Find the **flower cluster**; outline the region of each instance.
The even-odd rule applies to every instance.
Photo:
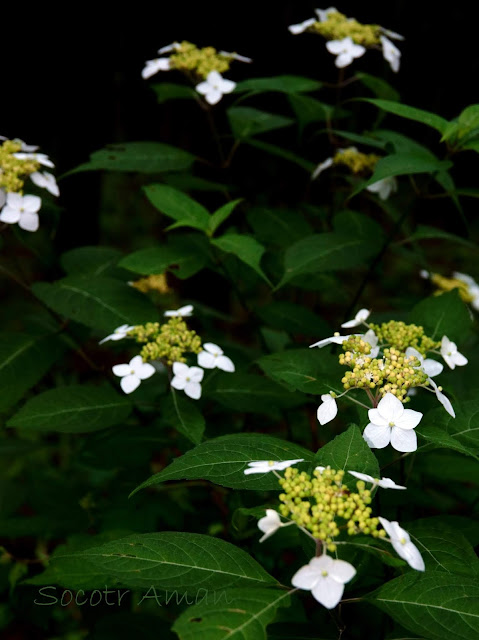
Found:
[[[479,284],[469,275],[458,272],[453,272],[452,278],[448,278],[439,274],[426,272],[425,269],[419,273],[423,278],[429,278],[433,284],[437,287],[436,295],[455,289],[457,289],[462,300],[472,306],[475,310],[479,311]]]
[[[128,283],[139,291],[143,293],[147,293],[151,291],[155,291],[163,295],[172,292],[167,282],[166,273],[160,274],[153,274],[139,279],[135,281]]]
[[[333,6],[325,10],[316,9],[316,18],[311,18],[301,23],[288,26],[289,30],[294,36],[307,31],[321,35],[327,40],[326,47],[328,51],[336,56],[335,64],[338,68],[342,68],[352,63],[354,59],[361,57],[369,49],[382,49],[383,56],[395,73],[399,70],[401,53],[390,39],[403,40],[403,36],[375,24],[362,24],[353,18],[349,18],[340,12]]]
[[[167,53],[172,55],[148,60],[142,72],[142,76],[145,80],[160,71],[178,70],[184,73],[195,85],[196,91],[202,95],[209,104],[213,105],[217,103],[224,94],[231,93],[237,84],[222,77],[222,74],[230,69],[230,64],[234,60],[250,63],[251,59],[233,52],[219,51],[210,46],[201,48],[187,41],[175,42],[162,48],[157,52],[161,55]]]
[[[343,149],[338,149],[334,156],[330,157],[318,164],[312,174],[312,179],[316,178],[325,170],[333,166],[345,166],[355,175],[369,176],[373,173],[380,156],[373,154],[366,154],[359,151],[354,145]],[[373,183],[366,188],[369,192],[376,193],[382,200],[386,200],[393,192],[397,191],[397,180],[393,177],[388,177]]]
[[[2,141],[0,148],[0,221],[9,224],[18,224],[20,228],[32,232],[36,231],[39,226],[39,219],[38,212],[41,207],[41,197],[34,195],[24,195],[25,182],[28,178],[36,186],[46,189],[55,196],[59,196],[59,190],[55,178],[51,173],[40,170],[42,166],[53,168],[53,163],[45,154],[37,153],[38,146],[28,145],[18,139],[10,140],[0,135]]]

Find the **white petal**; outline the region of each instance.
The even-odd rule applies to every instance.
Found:
[[[374,425],[382,427],[384,426],[388,426],[389,424],[389,419],[382,417],[377,408],[373,408],[373,409],[368,410],[368,415],[370,422]]]
[[[218,356],[216,364],[217,368],[227,372],[234,372],[235,368],[234,364],[230,358],[226,356],[223,355],[219,357]]]
[[[353,59],[353,56],[349,53],[351,52],[344,52],[337,56],[336,60],[335,61],[335,66],[339,68],[343,68],[347,66],[352,63]]]
[[[196,91],[201,94],[204,95],[208,93],[211,89],[211,87],[209,83],[205,81],[202,82],[195,86]]]
[[[331,577],[335,580],[343,584],[348,582],[356,575],[356,571],[353,565],[345,561],[338,559],[333,560],[333,566],[330,572]]]
[[[140,370],[143,365],[143,359],[140,355],[136,355],[138,356],[135,356],[130,360],[129,365],[133,371],[134,369],[136,374],[137,370]]]
[[[294,35],[297,35],[304,32],[308,27],[313,25],[316,21],[314,17],[310,19],[306,20],[301,23],[295,24],[288,26],[288,30]]]
[[[198,367],[194,366],[193,366],[189,368],[188,375],[192,382],[196,382],[198,383],[202,381],[204,374],[204,370]]]
[[[171,381],[171,385],[174,389],[179,390],[184,390],[186,386],[188,383],[185,377],[179,376],[174,376]]]
[[[329,344],[333,343],[338,344],[342,344],[342,343],[350,338],[350,336],[343,336],[337,335],[339,336],[333,336],[319,341],[311,345],[310,344],[310,348],[314,347],[318,346],[317,347],[321,348]]]
[[[223,94],[218,89],[212,88],[210,87],[209,92],[205,94],[205,99],[210,105],[214,105],[218,103],[221,99]]]
[[[21,209],[23,206],[23,198],[20,194],[12,192],[8,192],[6,198],[7,206],[12,208],[13,209]]]
[[[314,598],[327,609],[333,609],[341,600],[344,590],[344,584],[336,581],[330,577],[321,577],[311,591]]]
[[[192,315],[193,309],[193,305],[189,304],[191,305],[186,305],[178,309],[178,314],[182,317],[188,317]]]
[[[381,449],[387,447],[391,440],[391,428],[388,426],[378,426],[370,423],[366,427],[363,433],[363,436],[367,444],[372,448],[376,448]]]
[[[396,484],[393,480],[389,478],[383,477],[378,482],[378,486],[382,488],[389,489],[405,490],[408,488],[407,487],[399,485]]]
[[[398,451],[403,452],[412,452],[417,450],[417,436],[415,430],[407,430],[396,427],[393,427],[391,431],[391,443],[392,447]]]
[[[309,564],[300,568],[293,576],[291,581],[293,586],[300,589],[308,590],[312,590],[312,589],[318,581],[320,576],[320,572]]]
[[[212,369],[216,367],[216,360],[215,356],[211,354],[204,351],[202,351],[198,354],[197,359],[198,365],[204,368],[208,369]]]
[[[131,374],[121,378],[120,384],[123,391],[127,394],[131,393],[139,386],[141,382],[139,378],[135,375]]]
[[[468,359],[463,355],[460,352],[456,352],[455,356],[454,354],[454,359],[456,366],[463,366],[467,364],[468,364]]]
[[[367,482],[375,483],[376,481],[373,477],[367,474],[361,473],[360,472],[348,471],[348,473],[349,473],[360,480]]]
[[[330,394],[326,394],[321,396],[322,401],[323,400],[322,404],[318,407],[317,414],[317,418],[321,425],[326,424],[335,418],[338,412],[338,409],[336,401]]]
[[[353,43],[348,52],[351,54],[353,58],[358,58],[365,54],[366,48],[361,45],[354,43]]]
[[[222,349],[217,345],[213,343],[203,343],[203,349],[208,352],[214,355],[222,355],[223,353]]]
[[[41,207],[41,198],[37,196],[33,195],[25,195],[23,199],[23,206],[24,210],[33,213],[37,212]]]
[[[199,382],[190,381],[186,385],[184,389],[186,395],[193,399],[199,399],[201,396],[201,386]]]
[[[423,414],[417,411],[409,409],[405,409],[401,417],[395,423],[398,428],[404,429],[408,430],[413,429],[418,425],[422,418]]]
[[[232,81],[227,79],[223,79],[219,85],[218,89],[224,94],[232,93],[231,92],[235,90],[236,84],[236,83]]]
[[[317,166],[315,170],[313,171],[311,179],[315,179],[316,178],[326,169],[332,166],[333,164],[333,158],[331,157],[329,158],[328,158]]]
[[[403,552],[402,556],[408,563],[413,569],[420,571],[425,571],[425,566],[424,561],[418,549],[412,542],[409,542],[403,546]],[[399,550],[395,547],[397,552]]]
[[[266,516],[262,518],[258,521],[258,527],[265,535],[260,538],[260,542],[262,542],[275,533],[282,525],[279,515],[276,511],[271,509],[266,509]]]
[[[391,422],[395,422],[400,419],[404,412],[404,407],[400,400],[396,396],[391,393],[386,393],[384,397],[379,401],[377,408],[381,416],[387,420]]]
[[[422,364],[422,369],[429,377],[433,377],[443,372],[444,366],[440,363],[433,359],[425,359]]]
[[[155,367],[152,364],[148,363],[143,363],[143,365],[138,369],[137,374],[141,381],[150,378],[156,371]]]
[[[100,341],[99,342],[98,344],[102,344],[107,341],[115,339],[114,336],[117,334],[110,334]],[[118,339],[117,337],[116,339]]]
[[[119,365],[114,365],[112,368],[114,375],[121,377],[127,376],[127,375],[131,374],[131,367],[127,364],[117,364]]]
[[[0,214],[0,221],[10,224],[17,223],[20,219],[21,215],[19,209],[13,208],[6,204],[3,208]]]
[[[223,79],[221,75],[218,71],[211,71],[208,75],[207,77],[207,81],[210,86],[213,85],[217,85],[221,83]]]
[[[185,378],[187,376],[189,367],[184,363],[177,362],[173,362],[173,372],[175,376],[181,377]]]
[[[26,212],[20,215],[20,219],[18,222],[19,226],[23,229],[30,232],[36,232],[39,226],[39,218],[37,213],[33,212]]]
[[[338,55],[342,53],[347,45],[346,41],[348,38],[340,40],[331,40],[326,42],[326,47],[329,52],[335,55]]]

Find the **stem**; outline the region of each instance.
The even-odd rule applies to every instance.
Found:
[[[316,557],[318,557],[322,555],[322,551],[323,547],[322,541],[318,539],[316,539]]]

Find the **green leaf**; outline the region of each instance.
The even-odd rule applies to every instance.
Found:
[[[382,228],[375,220],[356,211],[348,209],[337,212],[333,219],[333,228],[338,233],[343,233],[347,232],[350,236],[361,239],[366,242],[371,242],[371,238],[374,238],[374,243],[377,245],[383,241],[384,232]]]
[[[472,133],[477,135],[477,130],[479,127],[479,107],[478,103],[473,105],[470,105],[463,110],[456,120],[450,122],[448,128],[444,133],[441,141],[452,139],[456,142],[458,142],[462,148],[461,140]]]
[[[279,209],[268,207],[254,207],[247,212],[247,219],[249,224],[260,242],[282,247],[288,247],[292,241],[299,240],[307,236],[311,235],[313,231],[312,227],[306,220],[302,213],[292,209]]]
[[[52,337],[46,337],[32,336],[27,334],[2,332],[0,336],[0,387],[3,391],[0,395],[0,411],[4,411],[16,404],[18,400],[22,398],[25,392],[33,386],[44,376],[61,353],[62,348],[58,340]]]
[[[363,145],[370,146],[383,150],[386,148],[387,142],[378,139],[371,136],[376,134],[366,135],[361,135],[356,133],[343,130],[333,129],[332,133],[352,142]]]
[[[53,431],[65,433],[82,433],[100,430],[115,424],[119,424],[127,418],[131,410],[131,403],[126,397],[119,395],[113,388],[88,385],[76,385],[48,390],[30,399],[7,423],[9,427],[19,427],[34,431]]]
[[[235,489],[268,490],[279,489],[278,480],[272,473],[244,475],[244,471],[248,466],[249,462],[261,460],[271,460],[276,461],[302,459],[311,462],[314,457],[313,453],[293,443],[266,435],[253,433],[244,433],[224,436],[206,441],[173,461],[170,465],[160,472],[152,476],[136,488],[131,495],[145,488],[171,480],[204,479],[219,485]]]
[[[172,83],[163,82],[161,83],[151,85],[151,87],[155,93],[159,104],[162,104],[170,100],[181,99],[195,99],[197,95],[195,91],[191,87],[184,85],[180,85]]]
[[[269,280],[262,270],[260,265],[265,249],[257,240],[251,236],[241,234],[229,233],[218,238],[211,240],[212,244],[227,253],[231,253],[254,270],[258,275],[271,285]]]
[[[475,400],[470,401],[462,402],[455,407],[456,417],[454,418],[448,414],[440,407],[428,412],[424,418],[419,431],[420,435],[430,442],[438,446],[452,448],[468,455],[479,456],[479,401]]]
[[[186,399],[183,395],[177,394],[173,388],[171,388],[171,394],[167,399],[163,401],[163,408],[166,420],[176,429],[195,444],[199,444],[202,439],[205,427],[205,421],[202,414],[193,402]]]
[[[290,335],[303,335],[314,336],[320,333],[327,333],[329,328],[326,322],[306,307],[286,301],[275,301],[257,310],[257,313],[262,320],[273,328],[287,331]]]
[[[249,107],[231,107],[227,112],[232,132],[235,138],[240,140],[273,130],[289,126],[295,122],[291,119],[283,116],[262,111]]]
[[[153,206],[161,212],[177,221],[171,228],[180,227],[191,227],[205,231],[208,229],[210,216],[208,211],[200,204],[181,191],[167,185],[161,184],[155,184],[150,186],[144,187],[145,194]]]
[[[449,640],[476,640],[479,623],[479,587],[476,579],[438,572],[420,574],[415,571],[387,583],[369,596],[368,600],[406,628],[431,640],[444,640],[445,636]]]
[[[278,608],[290,605],[290,595],[289,591],[274,589],[259,589],[236,589],[223,592],[216,603],[215,595],[205,593],[205,602],[201,602],[189,608],[180,615],[175,622],[172,628],[178,635],[181,640],[230,640],[267,640],[266,628],[274,619]]]
[[[249,139],[244,141],[247,144],[275,156],[280,157],[300,167],[309,173],[313,172],[316,166],[317,165],[289,151],[275,145],[263,141],[261,140]]]
[[[316,80],[300,76],[288,75],[280,75],[271,77],[253,78],[237,83],[235,93],[250,91],[259,92],[280,92],[292,94],[315,91],[321,88],[322,83]]]
[[[65,278],[54,283],[35,283],[32,287],[33,293],[50,308],[57,313],[93,328],[110,333],[114,329],[123,324],[141,324],[156,319],[157,311],[147,297],[126,284],[115,279],[104,277],[92,278],[88,276],[73,276]]]
[[[372,91],[378,98],[397,103],[400,99],[400,94],[391,85],[381,78],[362,72],[357,72],[356,77],[361,83]]]
[[[468,309],[461,299],[457,290],[454,290],[437,296],[431,296],[418,303],[411,311],[409,317],[409,322],[423,326],[427,334],[432,338],[439,342],[445,334],[450,340],[461,342],[469,330],[472,322]]]
[[[212,397],[226,407],[235,411],[269,414],[279,409],[292,407],[301,404],[302,398],[296,394],[290,393],[276,383],[261,376],[242,373],[231,373],[226,376],[217,377],[215,389],[209,393]]]
[[[211,235],[213,235],[217,228],[229,217],[236,207],[242,200],[241,198],[227,203],[215,211],[211,216],[209,220],[209,226],[208,230]]]
[[[70,275],[89,275],[93,276],[108,275],[113,271],[123,254],[119,250],[112,247],[88,246],[84,246],[63,253],[60,258],[60,263],[65,272]]]
[[[372,104],[385,111],[399,116],[408,119],[416,121],[431,127],[443,134],[448,125],[448,121],[441,117],[433,113],[402,104],[403,103],[388,100],[376,99],[361,99],[361,100]]]
[[[342,469],[346,471],[355,471],[368,474],[375,478],[379,478],[381,474],[376,456],[372,452],[370,448],[366,443],[359,428],[355,425],[351,425],[347,431],[337,436],[317,452],[315,460],[315,464],[323,466],[329,466],[337,470]],[[357,479],[345,472],[344,482],[354,487]]]
[[[89,162],[80,165],[64,175],[69,175],[80,172],[101,170],[137,172],[144,173],[156,173],[189,169],[195,160],[195,156],[181,149],[163,143],[153,142],[133,142],[129,143],[112,144],[91,154]]]
[[[301,131],[310,123],[323,121],[330,122],[333,118],[338,119],[348,116],[349,112],[340,108],[336,108],[331,105],[327,104],[305,95],[289,95],[288,100],[296,116]]]
[[[426,225],[418,225],[415,231],[409,236],[398,244],[402,244],[427,239],[441,239],[460,244],[476,251],[479,249],[477,245],[466,239],[438,228],[431,227]]]

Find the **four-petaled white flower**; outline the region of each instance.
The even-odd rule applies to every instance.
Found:
[[[349,340],[350,336],[342,336],[337,333],[334,336],[323,339],[309,346],[309,348],[317,347],[321,348],[332,343],[338,344],[342,344],[345,340]]]
[[[235,366],[229,357],[225,356],[221,348],[215,344],[211,343],[203,343],[203,350],[199,353],[197,358],[199,366],[208,369],[218,368],[227,372],[235,372]]]
[[[243,471],[245,475],[253,474],[266,473],[273,471],[283,470],[292,465],[303,461],[305,459],[293,459],[295,460],[277,461],[267,461],[269,460],[256,461],[248,463],[248,468]]]
[[[117,341],[126,337],[129,331],[136,327],[124,324],[115,329],[113,333],[107,336],[98,343],[102,344],[108,340]]]
[[[206,101],[211,105],[217,104],[221,99],[223,95],[231,93],[236,88],[236,83],[230,80],[224,79],[218,71],[211,71],[208,75],[205,81],[202,82],[195,86],[196,91],[204,96]]]
[[[167,317],[187,317],[192,315],[193,310],[193,306],[191,305],[186,305],[176,310],[169,310],[163,313]]]
[[[352,475],[360,480],[374,484],[371,489],[373,489],[377,486],[384,488],[403,490],[407,489],[407,487],[396,484],[392,479],[384,477],[380,479],[374,478],[370,475],[358,472],[352,471],[347,471]]]
[[[372,448],[383,448],[391,443],[392,447],[401,452],[414,452],[417,448],[417,437],[414,429],[419,423],[423,414],[414,410],[406,409],[397,397],[388,392],[379,402],[377,408],[370,409],[368,412],[370,422],[364,431],[363,436],[368,445]]]
[[[46,154],[40,153],[21,152],[17,152],[12,155],[18,159],[35,161],[42,165],[51,168],[55,168],[53,163]]]
[[[0,221],[10,224],[18,223],[21,228],[27,231],[34,232],[39,228],[39,219],[38,212],[41,206],[41,200],[38,196],[30,195],[23,196],[18,193],[11,192],[6,194],[6,203],[0,214]]]
[[[368,318],[370,314],[370,310],[364,308],[359,310],[354,319],[346,322],[341,325],[341,327],[346,328],[350,328],[355,327],[360,325]]]
[[[443,365],[435,360],[427,358],[426,360],[422,354],[412,347],[408,347],[405,352],[407,357],[414,356],[419,362],[419,366],[413,368],[420,369],[426,373],[430,378],[440,374],[443,370]]]
[[[400,50],[395,46],[391,40],[383,35],[381,35],[380,40],[382,47],[383,56],[386,61],[390,63],[391,69],[395,72],[399,72],[401,54]]]
[[[397,181],[395,177],[388,177],[381,180],[377,181],[370,185],[366,187],[366,190],[373,193],[377,193],[380,199],[384,201],[387,200],[391,193],[397,191]]]
[[[173,365],[173,370],[174,376],[170,383],[172,387],[178,390],[183,390],[187,396],[195,400],[201,398],[201,384],[204,374],[204,370],[199,367],[194,366],[190,367],[184,363],[174,362]]]
[[[425,571],[425,566],[424,561],[417,547],[411,542],[409,534],[403,529],[399,525],[397,521],[391,522],[379,516],[379,521],[389,537],[391,544],[400,557],[404,559],[413,569],[420,571]]]
[[[457,366],[465,366],[468,362],[467,358],[457,351],[457,347],[455,343],[449,340],[447,336],[443,336],[441,343],[441,354],[445,361],[448,366],[453,369]]]
[[[442,405],[449,414],[455,419],[455,412],[449,399],[442,392],[442,387],[440,387],[435,383],[436,382],[429,377],[428,382],[433,388],[437,398]]]
[[[42,188],[46,188],[51,194],[58,197],[60,195],[59,188],[55,179],[54,175],[48,172],[35,172],[30,175],[31,180],[38,186]]]
[[[264,534],[259,541],[261,543],[276,532],[280,528],[284,526],[280,519],[279,515],[276,510],[270,509],[266,509],[266,515],[258,521],[258,527]]]
[[[112,370],[115,375],[121,378],[120,384],[123,391],[127,394],[132,392],[140,385],[141,381],[149,378],[155,373],[155,369],[150,363],[145,363],[140,355],[133,357],[128,364],[120,364],[113,366]]]
[[[338,410],[336,401],[331,394],[325,394],[321,396],[322,404],[318,407],[317,414],[317,418],[321,425],[326,424],[335,418],[337,414]]]
[[[340,601],[344,591],[344,585],[348,582],[355,576],[356,572],[355,568],[348,562],[341,560],[336,560],[325,554],[319,557],[315,557],[306,565],[299,569],[294,575],[292,579],[293,586],[297,588],[311,591],[314,598],[321,604],[328,609],[333,609]]]
[[[143,79],[147,79],[154,75],[160,71],[166,71],[170,70],[170,60],[167,56],[145,61],[145,66],[141,73]]]
[[[311,18],[306,20],[301,23],[295,24],[288,26],[288,29],[292,35],[297,35],[302,33],[316,22],[316,18]]]
[[[326,47],[329,52],[337,56],[334,64],[339,68],[343,68],[352,63],[354,59],[361,56],[365,53],[366,48],[353,42],[350,36],[340,40],[331,40],[326,43]]]

